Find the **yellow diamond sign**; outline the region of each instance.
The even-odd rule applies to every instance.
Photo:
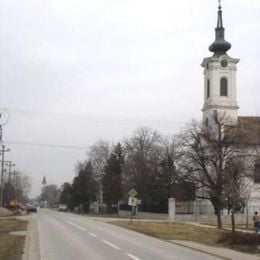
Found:
[[[134,197],[138,194],[136,190],[135,189],[131,189],[128,193],[128,194],[130,197]]]

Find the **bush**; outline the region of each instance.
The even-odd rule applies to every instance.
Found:
[[[218,243],[232,245],[257,245],[260,240],[260,236],[259,234],[243,232],[236,232],[233,234],[232,232],[228,231],[224,231],[220,236],[218,242]]]

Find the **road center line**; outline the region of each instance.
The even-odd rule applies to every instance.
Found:
[[[93,237],[97,237],[97,235],[91,232],[89,232],[89,235]]]
[[[118,250],[120,249],[120,248],[113,244],[108,241],[104,240],[102,240],[103,242],[112,247]]]
[[[83,231],[86,231],[86,229],[70,221],[66,221],[66,222],[75,227]]]
[[[126,253],[127,256],[135,260],[141,260],[141,259],[129,253]]]

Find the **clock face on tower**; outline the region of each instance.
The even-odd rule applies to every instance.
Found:
[[[225,68],[226,66],[227,68],[228,62],[226,60],[221,60],[221,67]]]

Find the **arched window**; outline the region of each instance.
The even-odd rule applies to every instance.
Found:
[[[226,77],[222,77],[220,81],[220,96],[227,96],[228,94],[228,81]]]
[[[255,162],[254,169],[254,182],[256,183],[260,183],[260,160],[259,160]]]
[[[207,98],[211,97],[210,96],[210,81],[208,78],[207,83]]]

